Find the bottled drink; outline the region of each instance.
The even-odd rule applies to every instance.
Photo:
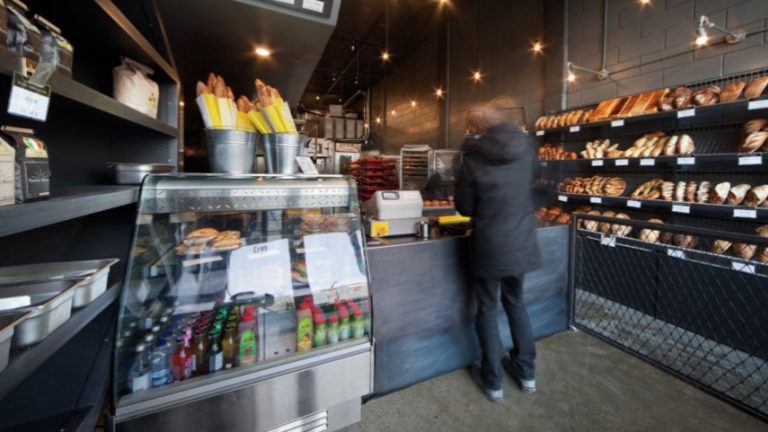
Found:
[[[151,333],[146,333],[144,337],[144,343],[147,351],[151,351],[151,350],[154,346],[156,341],[156,337],[155,334]]]
[[[165,340],[168,344],[170,348],[171,353],[175,352],[176,348],[176,338],[174,333],[170,331],[165,331],[161,336],[162,340]]]
[[[351,333],[353,338],[360,338],[364,336],[365,330],[364,316],[362,310],[355,308],[353,313],[352,324],[352,329]]]
[[[189,342],[183,335],[176,338],[176,349],[172,361],[172,381],[174,382],[183,381],[192,377],[194,359]]]
[[[238,326],[238,341],[239,365],[246,365],[255,363],[258,359],[258,345],[257,338],[258,324],[254,315],[255,309],[252,305],[244,307],[242,318]]]
[[[205,341],[206,337],[206,332],[203,330],[197,330],[194,335],[194,340],[192,348],[194,359],[194,364],[193,377],[204,375],[207,371],[207,366],[206,345]]]
[[[337,314],[333,314],[329,317],[328,324],[328,334],[327,338],[328,340],[328,344],[335,344],[339,342],[340,335],[339,334],[339,318]]]
[[[168,328],[170,319],[168,315],[164,315],[160,317],[159,321],[160,331],[163,332]]]
[[[146,349],[146,345],[143,343],[138,343],[135,348],[134,355],[135,353],[134,360],[128,375],[128,393],[137,393],[146,390],[150,387],[150,369]]]
[[[347,340],[350,336],[350,319],[349,314],[345,306],[340,306],[339,309],[339,339],[343,341],[343,340]]]
[[[231,369],[237,365],[237,351],[236,332],[237,326],[233,323],[229,323],[225,325],[224,336],[222,344],[224,363],[224,369]]]
[[[155,348],[150,357],[151,369],[150,377],[152,387],[159,387],[171,383],[171,356],[170,347],[165,340],[159,340],[156,344]]]
[[[215,329],[209,332],[210,346],[208,352],[208,373],[214,373],[223,370],[224,366],[224,358],[221,340],[221,330]]]
[[[313,346],[318,347],[327,344],[327,334],[325,320],[322,313],[317,312],[314,316],[314,333]]]
[[[301,305],[297,311],[297,318],[296,322],[297,328],[297,350],[298,352],[307,350],[312,348],[313,326],[313,318],[309,303],[305,300]]]

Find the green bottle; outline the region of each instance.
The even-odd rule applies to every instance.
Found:
[[[334,314],[329,317],[328,323],[327,338],[328,344],[337,344],[340,338],[339,323],[339,319],[338,315]]]
[[[327,342],[327,331],[324,316],[320,313],[316,313],[314,316],[314,333],[313,346],[315,347],[324,346]]]

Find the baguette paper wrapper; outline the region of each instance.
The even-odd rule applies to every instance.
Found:
[[[289,109],[286,103],[280,98],[276,98],[272,101],[274,101],[275,106],[279,112],[282,121],[285,128],[285,132],[291,134],[298,134],[296,127]]]
[[[252,123],[260,133],[265,134],[274,133],[264,115],[260,112],[254,110],[250,110],[247,115]]]
[[[208,94],[202,94],[196,98],[196,102],[200,110],[206,128],[220,128],[222,125],[217,102],[215,96]]]
[[[261,111],[265,116],[271,127],[276,133],[286,133],[287,130],[282,120],[280,112],[276,106],[272,105],[261,109]]]
[[[221,118],[221,123],[220,127],[227,129],[236,129],[237,123],[236,115],[237,111],[236,104],[235,106],[234,102],[227,98],[216,98],[219,111],[219,114]]]
[[[256,132],[256,129],[250,119],[247,113],[242,112],[237,110],[236,114],[237,126],[237,130],[245,131],[250,132]]]

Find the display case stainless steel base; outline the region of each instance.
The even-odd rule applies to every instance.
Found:
[[[234,369],[217,380],[202,380],[199,386],[185,386],[177,391],[168,386],[151,398],[142,397],[141,393],[122,398],[113,421],[117,432],[157,432],[191,430],[198,432],[211,432],[334,431],[359,421],[362,397],[372,391],[372,344],[365,342],[302,360],[291,361],[255,372]]]

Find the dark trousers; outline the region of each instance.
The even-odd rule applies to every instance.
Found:
[[[476,279],[474,284],[477,301],[476,329],[482,350],[482,374],[486,385],[492,389],[496,390],[501,388],[503,373],[501,362],[504,352],[497,322],[497,314],[499,297],[508,318],[513,344],[510,354],[512,361],[512,367],[516,375],[522,379],[534,379],[535,369],[534,362],[536,355],[531,323],[523,299],[523,276],[519,277],[507,277],[500,280],[496,279]]]

